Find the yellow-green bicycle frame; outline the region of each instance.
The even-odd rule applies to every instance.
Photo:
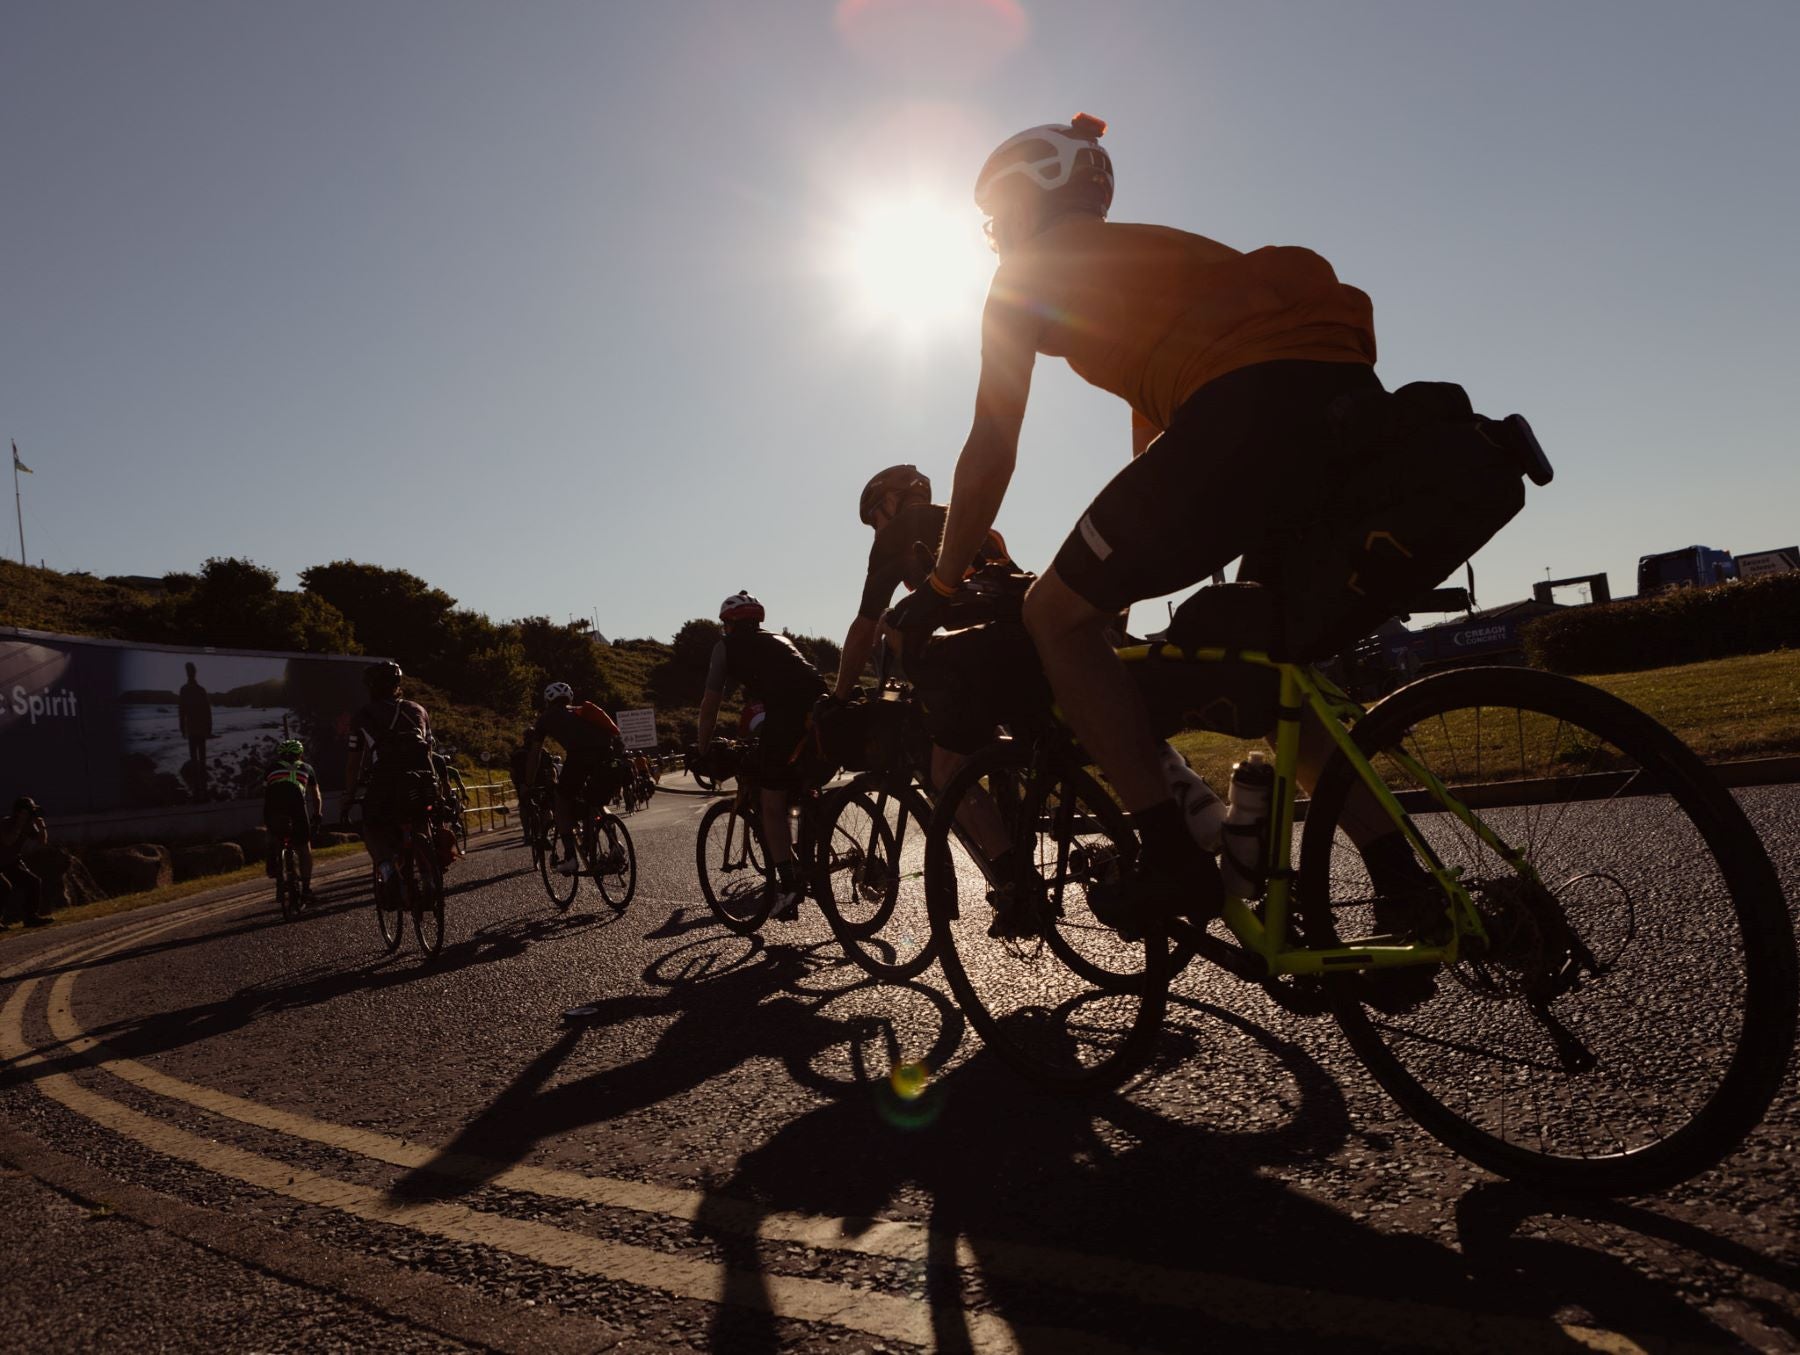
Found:
[[[1409,814],[1355,742],[1349,726],[1367,712],[1313,669],[1271,659],[1265,652],[1217,648],[1184,649],[1149,644],[1118,649],[1121,661],[1199,663],[1232,661],[1275,670],[1279,680],[1279,705],[1275,739],[1275,774],[1263,868],[1267,886],[1261,904],[1228,895],[1221,916],[1245,950],[1261,959],[1271,975],[1316,975],[1359,970],[1455,962],[1471,942],[1484,948],[1489,936],[1458,868],[1448,868],[1412,823]],[[1301,720],[1310,709],[1361,781],[1424,862],[1446,895],[1453,930],[1446,944],[1373,941],[1333,946],[1295,945],[1288,923],[1297,877],[1292,865]],[[1427,794],[1523,876],[1536,876],[1528,861],[1455,797],[1431,771],[1403,752],[1393,751],[1390,756]]]

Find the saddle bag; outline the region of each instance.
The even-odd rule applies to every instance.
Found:
[[[1420,382],[1391,393],[1352,397],[1332,410],[1344,451],[1341,476],[1308,525],[1280,547],[1280,657],[1307,662],[1335,654],[1438,585],[1492,538],[1524,507],[1524,475],[1548,479],[1548,467],[1525,421],[1517,414],[1501,422],[1477,415],[1460,385]]]

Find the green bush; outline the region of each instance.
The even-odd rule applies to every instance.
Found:
[[[1559,672],[1588,674],[1622,672],[1800,647],[1800,574],[1785,574],[1709,587],[1671,590],[1645,597],[1553,613],[1526,624],[1521,633],[1527,659],[1533,666]]]

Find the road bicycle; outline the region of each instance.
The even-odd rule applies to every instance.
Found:
[[[578,869],[572,874],[562,874],[557,867],[569,859],[547,802],[533,815],[538,829],[533,839],[533,855],[548,897],[559,911],[567,911],[575,901],[581,878],[590,878],[613,912],[622,914],[635,894],[636,876],[635,846],[623,821],[603,805],[590,809],[584,788],[572,796]]]
[[[459,853],[466,856],[468,851],[468,796],[466,784],[459,769],[444,756],[434,753],[433,758],[438,777],[440,796],[436,806],[438,822],[449,829],[456,842]]]
[[[290,921],[297,919],[304,907],[305,899],[295,832],[289,828],[283,830],[276,845],[276,871],[275,878],[277,901],[283,920]]]
[[[754,748],[719,739],[711,748],[708,766],[716,780],[738,779],[737,792],[711,805],[701,819],[695,845],[697,870],[704,898],[720,923],[736,935],[753,935],[767,923],[780,891],[768,851],[757,779],[740,769]],[[807,894],[823,902],[841,879],[854,879],[870,858],[865,845],[874,838],[877,861],[891,856],[883,825],[870,802],[861,796],[833,797],[829,804],[821,788],[836,769],[813,763],[806,768],[804,788],[790,795],[791,841]]]
[[[1252,625],[1239,648],[1182,639],[1179,612],[1167,643],[1130,645],[1119,657],[1166,700],[1161,726],[1173,730],[1247,675],[1274,699],[1269,722],[1245,715],[1238,732],[1274,726],[1274,791],[1252,889],[1227,895],[1220,920],[1167,918],[1124,906],[1118,886],[1138,848],[1128,821],[1060,721],[977,753],[947,784],[931,820],[926,852],[928,904],[935,943],[954,994],[985,1042],[1038,1084],[1069,1092],[1113,1086],[1144,1067],[1154,1052],[1171,984],[1196,957],[1208,959],[1298,1012],[1328,1007],[1356,1055],[1409,1115],[1452,1150],[1497,1173],[1554,1188],[1615,1194],[1664,1188],[1721,1161],[1757,1125],[1780,1087],[1795,1036],[1797,979],[1793,928],[1774,868],[1739,805],[1695,754],[1652,719],[1615,697],[1567,677],[1518,668],[1468,668],[1421,679],[1366,711],[1310,668],[1271,657],[1270,627]],[[957,804],[976,789],[1012,800],[1013,845],[1034,881],[1035,936],[988,937],[983,878],[953,834]],[[1397,829],[1430,883],[1409,899],[1377,890],[1355,844]],[[1297,791],[1302,715],[1322,726],[1333,750],[1304,806]]]
[[[399,845],[393,861],[395,875],[385,883],[378,868],[373,873],[373,889],[378,930],[386,953],[394,954],[403,939],[408,915],[412,919],[415,941],[429,959],[441,955],[445,938],[445,889],[440,861],[434,802],[415,806],[397,826]]]

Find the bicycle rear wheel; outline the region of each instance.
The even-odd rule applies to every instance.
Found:
[[[569,857],[559,838],[552,832],[534,848],[539,872],[546,892],[552,903],[560,911],[566,912],[573,903],[579,887],[579,873],[564,876],[557,870]]]
[[[301,909],[301,885],[297,852],[290,846],[284,846],[281,850],[277,866],[277,892],[283,919],[291,921],[298,917]]]
[[[417,943],[430,959],[441,955],[445,937],[445,895],[442,875],[432,841],[425,838],[415,838],[412,850],[412,894],[414,931]]]
[[[834,795],[824,816],[815,891],[831,929],[849,957],[870,976],[888,982],[903,982],[923,972],[935,958],[924,877],[925,849],[931,810],[921,794],[907,784],[894,789],[884,776],[861,777]]]
[[[925,865],[933,943],[958,1003],[988,1045],[1029,1079],[1053,1091],[1095,1091],[1115,1085],[1145,1064],[1161,1023],[1169,981],[1166,927],[1153,920],[1142,937],[1130,939],[1094,915],[1089,890],[1112,881],[1137,848],[1123,813],[1082,769],[1058,754],[1034,767],[1029,745],[1003,740],[974,755],[945,786],[929,826]],[[987,794],[1009,829],[1023,885],[1009,915],[1029,922],[1034,935],[990,936],[995,917],[987,876],[953,830],[960,807],[978,792]]]
[[[373,885],[375,913],[379,932],[385,952],[391,954],[397,950],[405,932],[406,911],[403,906],[404,898],[399,879],[384,887],[380,874],[376,871]]]
[[[696,861],[703,894],[719,922],[735,934],[749,935],[757,931],[767,920],[775,901],[772,873],[766,866],[767,856],[761,840],[759,817],[753,809],[737,811],[734,798],[726,798],[710,806],[701,821],[696,841]]]
[[[1494,668],[1456,671],[1411,685],[1380,705],[1355,728],[1356,743],[1407,806],[1416,830],[1470,891],[1489,937],[1484,947],[1465,937],[1462,957],[1395,1003],[1389,976],[1339,975],[1329,984],[1335,1014],[1357,1055],[1410,1115],[1451,1148],[1492,1171],[1549,1187],[1609,1194],[1659,1189],[1688,1178],[1727,1156],[1758,1123],[1779,1088],[1794,1039],[1797,983],[1793,931],[1774,869],[1739,805],[1689,749],[1649,717],[1604,692],[1553,674]],[[1355,814],[1353,770],[1339,754],[1322,775],[1302,835],[1299,923],[1312,943],[1394,921],[1376,919],[1369,876],[1341,823]],[[1462,820],[1438,808],[1405,758],[1437,775],[1520,859],[1510,864]],[[1434,889],[1412,907],[1419,925],[1440,927],[1445,902]]]
[[[595,882],[602,896],[616,913],[623,913],[635,893],[636,877],[635,850],[627,827],[617,816],[607,813],[596,817],[591,835],[590,865]]]

